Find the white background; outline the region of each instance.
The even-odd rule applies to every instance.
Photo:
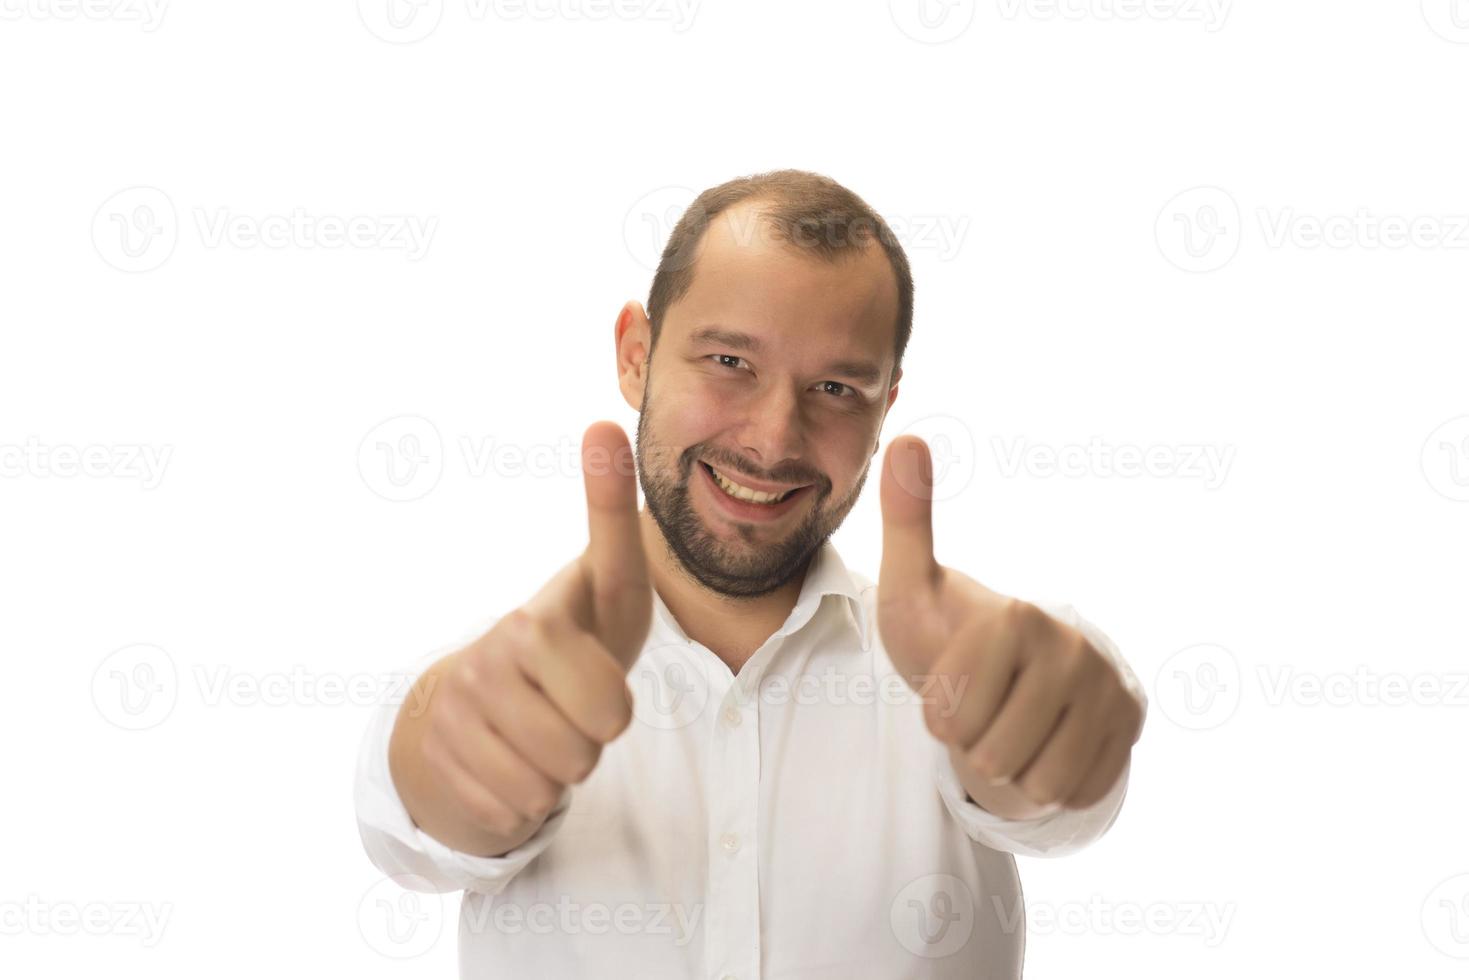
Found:
[[[0,637],[8,680],[0,722],[6,768],[0,856],[0,971],[32,977],[307,976],[455,976],[455,894],[422,908],[440,938],[406,961],[381,939],[381,880],[357,840],[349,789],[367,705],[404,665],[523,601],[586,542],[575,446],[596,418],[636,425],[614,384],[612,323],[626,299],[645,300],[661,238],[696,191],[739,175],[792,166],[832,175],[865,198],[899,231],[918,283],[905,379],[882,436],[917,430],[943,452],[937,557],[1007,593],[1067,600],[1116,639],[1152,698],[1122,815],[1102,841],[1063,860],[1019,859],[1030,916],[1027,977],[1462,976],[1469,956],[1469,850],[1461,746],[1469,719],[1465,633],[1469,507],[1469,334],[1466,330],[1469,3],[1230,3],[1219,0],[961,0],[917,4],[733,2],[515,8],[435,0],[394,29],[380,4],[0,1],[0,304]],[[875,478],[835,540],[850,566],[875,575],[880,531]],[[537,475],[481,455],[499,446],[540,455]],[[331,246],[317,232],[356,217],[357,241]],[[1147,449],[1152,472],[1121,474],[1115,465]],[[426,232],[415,247],[393,228],[408,218]],[[1228,463],[1209,472],[1189,460],[1205,450]]]

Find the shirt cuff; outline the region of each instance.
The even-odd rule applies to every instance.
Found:
[[[1130,760],[1126,763],[1115,784],[1101,800],[1084,809],[1062,809],[1035,817],[1019,819],[1006,818],[986,810],[970,800],[951,763],[947,747],[933,738],[935,777],[939,792],[947,810],[969,838],[992,849],[1030,857],[1060,857],[1079,851],[1105,834],[1120,812],[1130,773]]]

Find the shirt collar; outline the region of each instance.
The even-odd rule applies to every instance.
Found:
[[[827,594],[840,596],[843,608],[854,624],[862,649],[868,651],[870,643],[870,623],[863,601],[863,594],[872,584],[853,575],[844,563],[832,542],[828,538],[812,557],[796,602],[784,625],[776,633],[777,637],[789,635],[800,629],[811,619]],[[655,618],[666,632],[686,643],[689,639],[655,589],[654,594]]]

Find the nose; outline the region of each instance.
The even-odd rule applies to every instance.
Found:
[[[769,470],[776,464],[786,459],[800,459],[804,448],[803,424],[799,394],[786,389],[767,389],[749,405],[746,421],[740,433],[741,446],[750,459]]]

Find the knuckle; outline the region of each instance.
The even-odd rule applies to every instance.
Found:
[[[593,745],[585,749],[576,752],[568,768],[569,783],[579,784],[585,781],[593,773],[600,756],[600,746]]]
[[[606,705],[599,707],[598,716],[593,723],[596,729],[597,740],[604,745],[613,741],[623,733],[631,723],[633,714],[631,708],[624,699],[608,699]]]
[[[546,789],[538,789],[530,795],[526,802],[526,815],[536,822],[544,821],[559,800],[560,794]]]
[[[543,616],[539,612],[523,607],[517,607],[500,621],[503,626],[502,637],[509,651],[513,653],[517,653],[539,642],[545,627]]]
[[[455,795],[471,820],[477,825],[496,834],[508,834],[513,832],[515,819],[513,814],[486,795],[479,786],[466,786],[456,783],[457,790]]]
[[[1009,597],[1004,600],[1002,611],[1004,617],[1010,624],[1019,624],[1026,615],[1025,608],[1029,604],[1019,598]]]
[[[1064,677],[1075,682],[1089,682],[1097,679],[1099,666],[1091,654],[1090,646],[1085,639],[1079,636],[1065,640],[1057,650],[1056,661],[1059,669]]]
[[[1040,611],[1030,603],[1020,599],[1011,597],[1006,599],[999,613],[998,618],[1001,628],[1006,634],[1023,642],[1032,636],[1038,624],[1034,615]]]
[[[1024,782],[1023,792],[1027,799],[1039,806],[1048,806],[1058,801],[1060,796],[1058,789],[1052,781],[1036,778]]]
[[[1046,613],[1033,603],[1015,598],[1010,613],[1013,621],[1024,631],[1028,634],[1033,634],[1045,628],[1050,621]]]
[[[473,691],[479,688],[483,676],[480,665],[476,663],[474,657],[463,657],[458,660],[449,671],[447,689],[456,694]]]
[[[449,744],[455,741],[458,733],[463,728],[461,707],[454,697],[447,691],[435,700],[425,730],[425,741],[445,744]]]
[[[987,779],[992,780],[1004,774],[1004,769],[1001,759],[992,749],[986,747],[971,751],[969,755],[970,764],[978,774]]]

